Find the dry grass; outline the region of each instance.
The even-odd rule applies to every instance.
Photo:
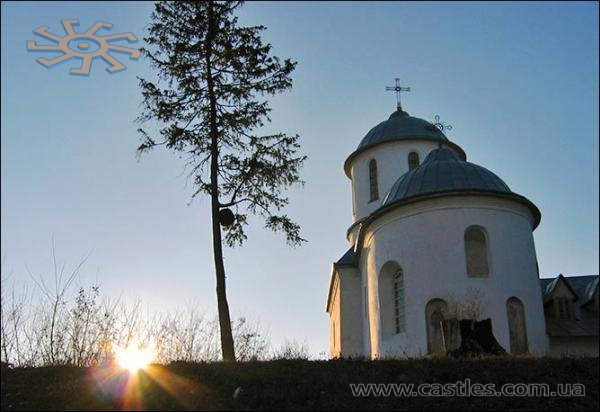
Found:
[[[598,393],[598,359],[542,359],[505,357],[470,360],[430,359],[398,361],[353,361],[345,360],[325,361],[283,360],[262,362],[218,363],[174,363],[168,366],[154,366],[140,376],[136,391],[139,395],[137,403],[115,392],[124,379],[117,374],[111,379],[103,380],[108,371],[99,367],[84,368],[62,367],[28,368],[4,370],[2,374],[2,410],[78,410],[109,410],[132,409],[161,410],[219,410],[226,409],[243,410],[352,409],[408,409],[412,410],[453,409],[534,409],[557,410],[597,410],[599,402]],[[472,382],[493,383],[499,386],[505,383],[547,383],[554,389],[558,383],[582,383],[587,393],[582,397],[372,397],[354,398],[349,387],[349,383],[434,383],[455,382],[467,378]],[[237,388],[241,388],[238,397],[234,399],[233,395]]]

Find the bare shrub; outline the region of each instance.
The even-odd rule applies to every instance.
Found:
[[[158,318],[155,336],[157,355],[158,360],[162,362],[175,361],[193,362],[218,360],[219,352],[217,337],[217,323],[215,319],[209,319],[195,307],[190,307],[184,312],[177,311],[172,314],[167,314]]]
[[[11,290],[10,296],[5,296],[5,288],[2,289],[0,308],[0,316],[2,320],[0,330],[0,347],[1,361],[8,364],[21,364],[26,363],[25,354],[27,342],[25,336],[21,331],[26,323],[27,319],[26,307],[28,300],[28,294],[26,290],[22,294],[17,294],[13,283]],[[8,284],[8,279],[2,275],[2,284]]]
[[[233,331],[233,335],[235,343],[236,359],[240,361],[265,360],[268,356],[269,341],[267,336],[260,330],[258,323],[255,324],[249,323],[245,317],[239,317],[232,325]]]
[[[273,356],[272,354],[273,359],[290,359],[297,360],[301,359],[306,360],[310,357],[308,346],[306,341],[300,343],[296,340],[290,340],[286,339],[282,345],[274,351]]]
[[[218,319],[216,315],[207,315],[196,306],[190,306],[185,309],[167,313],[153,313],[148,308],[144,310],[139,300],[129,304],[119,299],[114,300],[102,297],[100,285],[83,286],[75,282],[80,279],[81,270],[87,258],[68,271],[66,263],[58,264],[53,240],[52,245],[52,267],[51,276],[29,275],[36,288],[17,293],[13,287],[11,293],[2,287],[1,306],[0,350],[2,362],[18,366],[40,366],[63,365],[87,366],[112,361],[117,348],[125,348],[133,344],[150,345],[156,349],[156,362],[167,363],[171,361],[202,362],[219,361],[221,357]],[[287,342],[271,356],[269,338],[258,323],[250,322],[244,317],[239,317],[232,322],[233,335],[236,343],[236,358],[241,361],[265,360],[272,356],[280,358],[308,358],[308,350],[305,343]],[[2,280],[4,285],[7,277],[2,273]],[[52,279],[53,283],[48,284],[46,278]]]
[[[447,299],[448,307],[448,311],[447,318],[468,319],[477,321],[482,320],[484,311],[485,304],[484,293],[478,288],[469,288],[463,298],[456,298],[453,294]]]

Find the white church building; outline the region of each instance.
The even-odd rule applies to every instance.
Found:
[[[452,318],[491,319],[493,335],[506,352],[544,355],[550,350],[533,236],[533,232],[540,222],[541,214],[537,207],[525,197],[512,191],[504,181],[490,170],[468,161],[464,150],[445,136],[443,123],[434,124],[408,114],[398,104],[397,111],[369,131],[345,162],[344,171],[352,183],[353,220],[346,235],[350,248],[333,266],[326,308],[330,318],[330,349],[332,357],[364,357],[373,359],[391,357],[417,357],[444,351],[443,333],[440,320]]]

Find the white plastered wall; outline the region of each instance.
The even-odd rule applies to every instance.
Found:
[[[371,223],[364,238],[360,264],[364,284],[368,284],[368,322],[363,329],[365,355],[370,352],[372,358],[422,356],[427,353],[427,339],[425,315],[425,306],[431,299],[460,300],[477,293],[483,300],[483,318],[491,317],[494,336],[506,350],[510,349],[506,303],[507,299],[515,295],[524,305],[529,350],[536,355],[544,355],[548,350],[548,339],[546,335],[541,293],[536,267],[536,255],[532,232],[532,218],[528,209],[517,202],[505,199],[479,196],[435,198],[402,207],[387,213]],[[389,261],[395,261],[403,268],[406,306],[406,333],[393,336],[385,340],[381,338],[379,315],[378,276],[383,265]],[[471,225],[480,225],[487,231],[491,273],[487,278],[467,277],[464,243],[464,230]]]
[[[409,152],[415,152],[419,154],[420,164],[432,150],[439,148],[439,142],[420,140],[401,140],[378,145],[368,149],[358,155],[351,162],[350,171],[352,183],[353,222],[367,216],[378,208],[387,193],[396,180],[409,170],[408,161]],[[370,201],[369,162],[372,158],[377,161],[379,200]]]

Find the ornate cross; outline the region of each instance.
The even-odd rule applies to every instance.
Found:
[[[400,84],[400,80],[399,78],[395,78],[395,86],[386,86],[386,91],[395,91],[397,100],[397,109],[401,111],[401,92],[405,91],[408,92],[410,91],[410,87],[401,87]]]
[[[447,124],[441,120],[439,115],[436,115],[434,116],[435,122],[432,124],[436,127],[441,131],[443,132],[446,131],[450,131],[452,130],[452,126],[449,124]]]

